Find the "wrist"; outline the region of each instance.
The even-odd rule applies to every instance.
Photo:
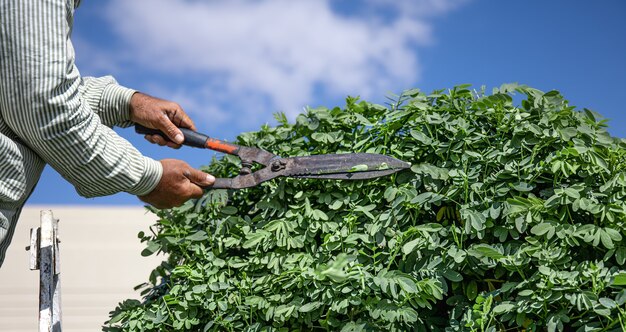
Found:
[[[133,122],[137,122],[137,115],[136,117],[137,110],[141,108],[140,104],[141,105],[144,98],[145,94],[142,93],[138,91],[135,91],[130,98],[129,103],[128,111],[129,113],[129,119]]]

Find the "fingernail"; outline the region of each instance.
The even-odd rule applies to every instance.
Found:
[[[215,177],[209,174],[207,174],[206,180],[208,181],[206,182],[213,183],[215,182]]]
[[[183,142],[184,138],[182,134],[177,134],[179,135],[176,135],[174,139],[176,143],[180,143],[179,144]]]

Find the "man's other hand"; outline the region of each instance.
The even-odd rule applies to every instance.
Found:
[[[177,103],[153,97],[136,91],[131,98],[130,105],[130,120],[149,128],[160,130],[168,136],[169,141],[158,135],[146,135],[145,138],[151,142],[162,146],[166,145],[173,148],[180,148],[184,138],[182,132],[178,129],[179,127],[188,128],[195,131],[196,127],[191,119]]]
[[[203,187],[210,186],[214,183],[215,179],[212,175],[203,172],[193,168],[183,161],[172,159],[165,159],[160,161],[163,167],[163,173],[160,181],[153,191],[146,195],[138,197],[143,201],[161,209],[169,208],[181,205],[191,198],[200,198],[203,194]]]

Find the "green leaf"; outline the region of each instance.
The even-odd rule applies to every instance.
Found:
[[[277,307],[274,312],[274,315],[279,317],[283,316],[287,317],[291,315],[291,314],[295,308],[294,306],[288,305],[281,305]]]
[[[200,285],[194,285],[192,289],[194,293],[202,294],[206,292],[207,290],[207,286],[206,284],[202,284]]]
[[[360,324],[353,322],[348,322],[348,323],[344,325],[340,332],[361,332],[366,331],[366,323],[362,323]]]
[[[626,286],[626,272],[621,272],[613,276],[612,286]]]
[[[414,323],[418,321],[418,316],[417,312],[413,309],[409,307],[403,307],[399,310],[402,320],[403,321],[407,323]]]
[[[329,217],[322,211],[317,209],[313,209],[312,211],[312,215],[313,219],[318,220],[325,220],[323,221],[329,220]]]
[[[343,202],[339,200],[334,201],[329,207],[332,210],[336,210],[340,209],[343,205]]]
[[[600,305],[601,304],[605,307],[611,309],[615,308],[618,306],[616,302],[612,299],[608,298],[600,298],[599,301]]]
[[[232,206],[226,206],[221,209],[221,213],[228,215],[233,215],[237,214],[238,210],[236,207]]]
[[[300,312],[305,313],[310,312],[316,310],[321,307],[322,303],[323,302],[315,301],[314,302],[310,302],[300,307],[299,310]]]
[[[264,240],[269,237],[272,233],[269,232],[265,230],[260,229],[256,231],[257,232],[247,234],[246,237],[246,242],[245,240],[242,246],[242,247],[247,249],[250,248],[254,247],[258,245]]]
[[[478,288],[477,283],[475,280],[471,280],[467,285],[466,290],[466,294],[467,298],[471,301],[475,299],[478,293]]]
[[[434,179],[446,180],[449,179],[449,172],[447,169],[443,168],[427,163],[417,164],[412,166],[411,169],[414,173],[426,175],[431,177]]]
[[[160,244],[149,240],[148,245],[141,253],[141,255],[145,257],[153,254],[158,251],[161,247]]]
[[[527,192],[533,190],[534,188],[533,186],[525,182],[520,182],[514,185],[513,184],[513,189],[514,189],[520,192]]]
[[[414,248],[422,241],[420,240],[422,239],[418,238],[406,243],[402,248],[403,253],[406,255],[407,255],[413,252]]]
[[[120,312],[116,314],[110,319],[105,323],[110,325],[115,324],[119,322],[124,318],[125,318],[126,314],[125,312]]]
[[[398,276],[396,280],[401,289],[407,293],[412,294],[418,294],[418,289],[416,283],[410,278],[402,276]]]
[[[394,200],[398,192],[398,189],[390,186],[385,191],[383,196],[387,202],[390,202]]]
[[[436,218],[437,221],[441,221],[444,217],[446,211],[446,207],[444,206],[442,207],[441,207],[437,213]]]
[[[485,227],[486,217],[481,213],[471,209],[461,209],[460,212],[461,216],[466,222],[470,223],[472,228],[478,231],[481,231],[485,229]]]
[[[411,136],[421,143],[425,145],[430,145],[434,142],[433,141],[430,137],[427,136],[423,133],[419,131],[415,130],[411,130],[410,132]]]
[[[600,240],[605,248],[610,249],[614,248],[614,245],[613,241],[609,235],[605,230],[599,230],[598,233],[600,237]]]
[[[536,235],[541,236],[549,232],[550,231],[554,231],[554,227],[552,224],[548,223],[541,223],[532,227],[530,231],[531,233]]]
[[[480,257],[486,257],[494,259],[498,259],[506,257],[501,253],[501,252],[494,248],[488,245],[484,244],[479,244],[481,245],[476,245],[472,247],[469,251],[471,253],[475,256]]]
[[[375,217],[370,211],[374,210],[377,207],[374,205],[368,205],[366,206],[356,206],[354,209],[354,211],[362,212],[363,213],[371,219],[374,220],[376,219],[376,215]]]
[[[514,308],[515,310],[515,305],[510,302],[503,302],[503,303],[496,305],[493,309],[493,313],[496,314],[501,314],[511,312]]]
[[[465,259],[467,255],[467,253],[463,250],[458,250],[457,248],[453,247],[452,247],[448,250],[448,254],[453,258],[456,263],[462,263]]]
[[[322,133],[316,132],[311,135],[311,138],[316,141],[323,143],[330,143],[334,142],[333,137],[330,135],[326,133]]]
[[[618,264],[623,265],[626,263],[626,247],[617,247],[615,253],[616,259],[618,263]]]
[[[546,266],[539,266],[538,269],[539,272],[547,276],[551,276],[553,275],[553,271],[550,267]]]
[[[612,240],[616,242],[620,242],[622,240],[622,236],[619,231],[616,230],[611,228],[603,228],[604,231],[611,239]]]
[[[571,188],[564,188],[563,191],[566,195],[570,197],[575,199],[579,199],[581,197],[579,191],[575,189],[570,187]]]
[[[205,231],[200,230],[186,237],[186,239],[190,240],[191,241],[197,241],[195,242],[203,241],[209,238]]]
[[[566,128],[560,129],[559,132],[561,135],[561,136],[564,141],[570,141],[571,139],[577,135],[578,131],[573,127],[568,127]]]
[[[459,273],[457,271],[451,270],[444,270],[442,274],[445,278],[451,281],[455,282],[459,282],[463,280],[463,276]]]

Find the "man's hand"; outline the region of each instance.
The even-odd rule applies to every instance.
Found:
[[[136,91],[131,98],[130,105],[130,120],[152,129],[158,129],[167,135],[170,141],[168,141],[159,135],[146,135],[145,137],[148,141],[158,144],[162,146],[166,145],[173,148],[179,148],[184,139],[182,133],[177,127],[181,127],[196,130],[194,123],[177,103],[156,98]]]
[[[143,196],[138,196],[141,200],[154,206],[160,209],[169,208],[182,205],[183,203],[192,198],[202,198],[203,190],[200,186],[209,186],[213,184],[215,180],[213,176],[193,168],[183,161],[172,159],[165,159],[160,161],[163,167],[163,173],[160,181],[154,190],[148,194]]]

